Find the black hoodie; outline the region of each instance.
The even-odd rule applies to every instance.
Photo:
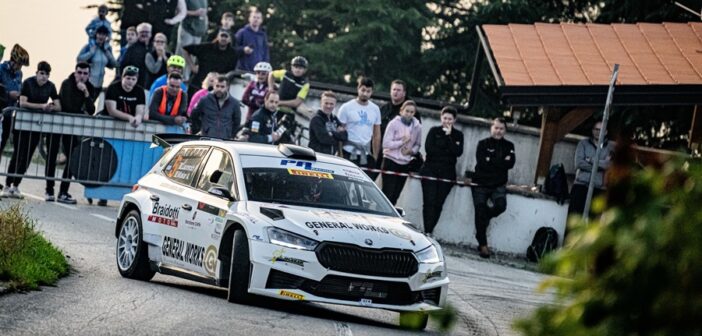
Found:
[[[337,118],[337,117],[332,114],[328,116],[322,111],[318,110],[317,114],[311,119],[309,129],[309,142],[308,147],[316,151],[317,152],[334,155],[338,148],[338,143],[341,141],[346,141],[348,136],[346,131],[337,132],[337,127],[341,124]]]
[[[515,152],[513,143],[503,138],[499,140],[491,137],[479,141],[476,152],[476,161],[475,174],[472,181],[481,186],[486,187],[496,187],[505,185],[508,180],[508,171],[514,167],[515,161]]]

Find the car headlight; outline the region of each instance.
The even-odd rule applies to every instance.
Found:
[[[268,227],[267,230],[268,239],[270,243],[290,248],[305,250],[314,250],[319,243],[317,241],[280,229],[276,227]]]
[[[439,254],[435,246],[433,244],[423,250],[420,251],[415,253],[415,254],[420,262],[429,264],[433,263],[437,263],[441,261],[439,255]]]

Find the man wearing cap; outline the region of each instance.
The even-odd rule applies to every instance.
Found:
[[[20,94],[20,90],[22,82],[22,76],[21,67],[29,65],[29,56],[26,50],[16,43],[11,50],[10,60],[0,64],[0,92],[3,92],[0,96],[0,110],[8,106],[15,106]],[[12,111],[3,112],[2,123],[2,132],[0,144],[0,153],[2,153],[11,133],[12,117]]]
[[[142,87],[144,86],[146,79],[146,55],[150,50],[150,42],[152,35],[152,27],[150,23],[143,22],[137,26],[138,41],[128,48],[120,65],[120,69],[124,69],[128,66],[134,66],[138,68],[140,72],[137,84]]]
[[[186,63],[184,58],[178,55],[173,55],[168,58],[167,63],[167,73],[157,78],[151,85],[147,99],[149,102],[153,96],[155,92],[163,86],[167,85],[168,79],[168,74],[175,72],[183,75],[183,71]],[[187,87],[182,80],[180,86],[183,91],[187,92]]]
[[[20,108],[49,112],[61,111],[61,106],[57,90],[55,86],[49,79],[51,67],[46,61],[38,62],[36,75],[27,79],[23,82],[19,99]],[[2,196],[17,198],[24,198],[18,188],[22,180],[21,175],[25,173],[30,163],[33,154],[42,136],[42,132],[19,130],[13,130],[13,143],[14,147],[12,156],[8,169],[8,174],[16,174],[20,176],[8,176],[5,183],[6,187]],[[53,195],[53,190],[49,190],[49,185],[47,182],[47,195],[50,191]],[[48,165],[45,172],[48,172]],[[21,110],[16,113],[22,113]]]
[[[106,67],[112,69],[117,66],[117,62],[112,52],[112,49],[108,41],[108,34],[109,30],[103,26],[101,26],[96,29],[94,44],[88,43],[82,48],[77,57],[77,62],[86,62],[90,64],[90,78],[89,80],[94,87],[101,89],[103,83]]]
[[[182,75],[177,72],[170,72],[168,76],[167,84],[156,90],[149,105],[149,119],[160,122],[167,125],[182,125],[187,119],[188,95],[181,87],[183,80]]]
[[[235,69],[239,54],[231,45],[231,34],[227,31],[221,30],[214,42],[191,45],[184,47],[184,57],[192,72],[190,84],[190,89],[196,92],[208,73],[215,72],[224,74]],[[192,56],[197,56],[197,65],[193,60]]]
[[[120,80],[112,83],[108,88],[105,95],[105,109],[109,115],[117,119],[127,121],[135,128],[139,126],[144,118],[145,110],[145,97],[143,88],[137,84],[139,76],[139,69],[133,66],[127,66],[124,69]]]

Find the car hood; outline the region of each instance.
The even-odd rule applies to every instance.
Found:
[[[282,229],[303,235],[321,242],[326,241],[336,242],[356,245],[368,248],[389,248],[419,251],[431,245],[430,241],[421,233],[409,227],[407,221],[401,218],[316,208],[255,202],[249,202],[247,209],[251,215]],[[281,210],[284,219],[278,218],[274,219],[266,215],[267,209],[272,209],[276,212]],[[263,213],[260,208],[264,208]]]

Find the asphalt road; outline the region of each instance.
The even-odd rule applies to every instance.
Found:
[[[254,306],[227,303],[226,290],[159,274],[149,283],[122,278],[116,270],[115,259],[114,220],[118,203],[113,201],[106,207],[90,206],[81,196],[77,206],[43,202],[43,181],[25,180],[21,186],[26,210],[37,219],[37,228],[67,255],[72,268],[71,275],[59,281],[56,287],[44,287],[40,292],[0,295],[0,335],[99,335],[110,334],[143,335],[345,335],[391,335],[413,333],[398,328],[398,313],[381,310],[319,304],[286,302],[261,297]],[[543,275],[481,260],[470,254],[448,255],[450,283],[449,301],[460,313],[451,335],[517,335],[510,327],[514,318],[524,316],[540,305],[551,301],[552,293],[538,294],[535,290]],[[437,333],[437,326],[430,320],[426,333]],[[74,196],[83,194],[79,185],[73,185],[71,190]],[[0,209],[19,201],[1,199]]]

